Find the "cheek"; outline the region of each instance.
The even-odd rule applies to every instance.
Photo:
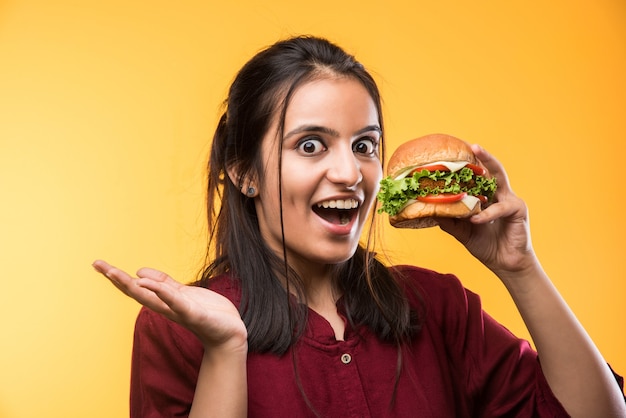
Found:
[[[378,190],[380,181],[381,181],[383,176],[382,169],[379,162],[371,164],[367,164],[363,169],[363,174],[364,178],[368,183],[368,188],[373,189],[376,193]]]
[[[303,179],[300,181],[294,181],[296,178],[291,178],[283,180],[283,189],[282,191],[283,203],[287,209],[287,207],[300,211],[309,209],[311,204],[312,188],[310,185],[310,179]]]
[[[282,171],[282,179],[283,197],[287,199],[291,196],[304,196],[310,194],[317,185],[321,176],[323,175],[320,171],[316,169],[317,165],[304,163],[298,164],[284,161]]]

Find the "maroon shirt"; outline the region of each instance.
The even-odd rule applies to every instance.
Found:
[[[248,415],[252,417],[315,417],[302,393],[321,417],[521,417],[563,417],[568,416],[545,382],[536,354],[527,342],[517,338],[483,311],[478,296],[465,289],[455,277],[404,265],[402,270],[422,294],[427,312],[423,329],[413,341],[402,350],[402,370],[394,397],[399,350],[393,345],[382,342],[364,326],[354,330],[347,324],[344,341],[337,341],[330,323],[310,309],[308,329],[295,347],[296,373],[292,351],[283,356],[250,353],[248,357]],[[131,418],[187,417],[192,401],[204,348],[191,332],[144,307],[137,318],[132,361],[131,400]],[[227,277],[219,277],[211,282],[211,288],[238,304],[240,291]]]

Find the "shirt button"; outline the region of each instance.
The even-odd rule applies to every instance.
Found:
[[[342,363],[347,364],[349,364],[351,362],[352,358],[350,354],[346,353],[341,355],[341,359]]]

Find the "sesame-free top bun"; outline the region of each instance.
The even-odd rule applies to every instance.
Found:
[[[445,134],[430,134],[406,142],[399,146],[389,160],[387,174],[394,178],[405,170],[439,161],[464,161],[474,164],[479,164],[469,144],[458,138]],[[460,218],[466,218],[478,213],[482,210],[481,204],[477,203],[472,209],[460,201],[451,203],[430,203],[415,201],[394,216],[389,216],[389,221],[392,226],[399,228],[425,228],[437,225],[436,217]]]
[[[395,150],[388,163],[387,172],[391,177],[395,178],[397,174],[408,168],[427,164],[438,161],[466,161],[475,165],[477,160],[468,144],[462,140],[447,134],[430,134],[406,142],[401,145]]]

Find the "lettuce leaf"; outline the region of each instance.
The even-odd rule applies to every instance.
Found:
[[[493,199],[497,186],[495,178],[487,178],[483,176],[475,176],[471,169],[465,167],[456,172],[440,171],[431,172],[427,170],[423,170],[416,172],[411,176],[396,180],[390,177],[382,179],[377,197],[381,204],[378,213],[387,212],[390,216],[394,216],[402,210],[411,200],[415,200],[419,196],[425,196],[430,194],[449,193],[460,193],[464,192],[474,196],[485,195],[489,200]],[[437,181],[444,181],[444,185],[440,187],[420,187],[420,181],[425,178]],[[474,183],[473,187],[461,186],[461,183],[469,183],[473,177]]]

